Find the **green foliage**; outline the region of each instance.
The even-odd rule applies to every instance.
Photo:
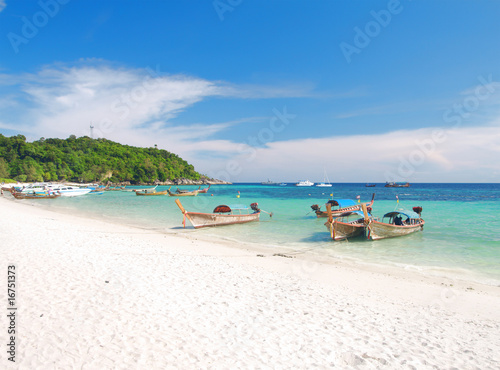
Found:
[[[201,175],[195,171],[194,167],[178,156],[165,150],[150,148],[141,148],[124,145],[104,139],[92,139],[86,136],[78,138],[72,134],[67,140],[60,139],[42,138],[29,144],[23,135],[7,137],[0,134],[0,178],[9,178],[21,181],[51,181],[66,180],[84,182],[105,181],[109,179],[113,182],[151,183],[157,180],[164,181],[183,177],[197,181]]]

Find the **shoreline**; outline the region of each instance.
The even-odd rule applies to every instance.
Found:
[[[221,244],[229,248],[246,249],[262,253],[267,253],[270,257],[274,254],[283,254],[310,260],[317,262],[329,264],[340,264],[367,271],[390,273],[391,275],[409,277],[415,280],[422,279],[429,279],[433,281],[450,281],[464,285],[470,285],[500,287],[500,279],[477,271],[457,267],[433,265],[411,264],[401,262],[389,261],[380,262],[347,255],[335,254],[331,251],[326,253],[317,253],[308,246],[285,246],[277,244],[243,241],[230,236],[223,236],[203,233],[188,226],[187,230],[179,226],[157,227],[149,227],[147,222],[142,224],[122,218],[110,218],[91,212],[78,212],[77,217],[90,220],[101,221],[112,225],[123,226],[155,233],[169,235],[182,238],[187,237],[191,234],[196,235],[196,239],[210,243]],[[47,208],[43,202],[33,202],[38,208],[63,215],[74,215],[74,209],[68,208]],[[7,200],[19,203],[19,201],[7,196]]]
[[[241,365],[305,366],[315,364],[322,366],[423,366],[498,367],[500,348],[500,291],[499,287],[393,269],[371,266],[301,254],[283,253],[261,246],[243,245],[227,240],[202,240],[194,233],[178,234],[164,233],[61,213],[0,198],[3,224],[0,234],[3,240],[1,252],[4,272],[0,281],[5,287],[7,266],[11,262],[19,267],[19,314],[23,319],[18,322],[21,346],[18,351],[19,365],[31,368],[50,363],[66,366],[100,364],[106,368],[122,364],[130,366],[163,365],[215,367]],[[0,340],[7,341],[6,330],[1,331]],[[0,297],[6,302],[6,291]]]

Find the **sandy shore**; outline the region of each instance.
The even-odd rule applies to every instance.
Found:
[[[0,292],[2,323],[0,327],[0,368],[122,369],[171,368],[191,369],[280,368],[416,368],[500,369],[500,288],[424,276],[410,272],[390,271],[318,260],[300,255],[289,258],[274,255],[275,250],[197,240],[195,232],[186,237],[161,234],[74,216],[62,215],[32,206],[30,201],[13,201],[0,196],[1,224],[0,232]],[[16,268],[15,364],[8,360],[9,333],[7,283],[8,268],[11,264]]]

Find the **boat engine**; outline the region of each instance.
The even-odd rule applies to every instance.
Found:
[[[258,207],[258,203],[253,203],[250,206],[252,207],[250,208],[256,212],[258,212],[261,210]]]
[[[315,204],[311,206],[312,210],[317,211],[321,210],[320,209],[320,207],[316,204]]]

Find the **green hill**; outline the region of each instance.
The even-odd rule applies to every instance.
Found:
[[[0,134],[0,178],[22,181],[45,181],[110,182],[152,183],[156,181],[162,182],[182,178],[193,180],[199,180],[201,175],[195,171],[194,167],[178,156],[165,150],[153,148],[142,148],[124,145],[105,139],[93,139],[85,136],[77,138],[73,135],[66,139],[41,139],[32,143],[26,142],[25,136],[21,135],[6,137]]]

